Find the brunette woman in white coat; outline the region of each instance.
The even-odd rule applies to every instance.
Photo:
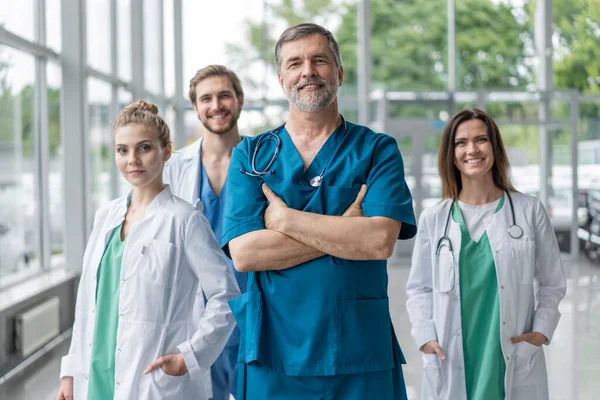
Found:
[[[111,399],[207,399],[212,397],[210,387],[210,367],[222,350],[235,325],[227,302],[240,294],[234,277],[206,219],[187,202],[174,196],[162,180],[163,165],[171,153],[169,129],[154,105],[140,101],[123,110],[114,124],[115,159],[120,172],[134,188],[129,195],[115,200],[98,210],[84,256],[75,312],[75,320],[69,353],[62,360],[58,400]],[[192,317],[192,308],[204,299],[196,294],[200,285],[208,300],[200,322]]]
[[[509,179],[509,163],[497,125],[484,111],[468,108],[456,114],[445,127],[439,150],[438,166],[442,183],[443,201],[423,211],[420,218],[407,288],[407,306],[414,340],[423,354],[422,399],[480,400],[545,400],[549,398],[543,346],[550,344],[560,317],[558,306],[565,293],[566,285],[557,242],[546,211],[538,199],[515,191]]]

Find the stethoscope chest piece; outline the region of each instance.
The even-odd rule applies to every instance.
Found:
[[[317,187],[321,186],[322,182],[322,176],[319,175],[314,177],[310,180],[310,185],[313,187],[317,188]]]
[[[518,239],[522,237],[523,233],[523,229],[518,225],[514,224],[508,228],[508,233],[510,237],[514,239]]]

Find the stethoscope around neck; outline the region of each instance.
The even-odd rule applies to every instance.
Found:
[[[443,236],[438,240],[436,248],[436,262],[433,281],[434,290],[439,293],[447,293],[453,290],[455,285],[455,271],[456,267],[454,257],[454,253],[452,243],[448,235],[449,224],[455,203],[455,200],[453,200],[447,215]],[[512,219],[512,223],[508,230],[508,235],[514,239],[520,239],[523,235],[523,230],[520,226],[516,224],[514,208],[512,198],[509,192],[505,190],[510,206]],[[440,269],[440,255],[446,247],[450,260],[450,271],[445,271],[450,275],[445,281],[447,286],[441,287],[439,280],[441,272]]]
[[[280,151],[282,143],[279,134],[285,126],[286,122],[278,127],[261,135],[255,146],[251,160],[252,173],[244,169],[240,169],[241,173],[249,176],[256,177],[267,175],[276,174],[276,169],[271,169]],[[347,132],[347,124],[344,118],[340,115],[343,126],[343,132],[339,140],[335,149],[332,153],[327,163],[318,175],[311,178],[309,182],[312,187],[317,188],[321,186],[325,172],[333,160]],[[275,141],[275,150],[265,168],[261,171],[256,168],[256,157],[261,146],[268,141]]]

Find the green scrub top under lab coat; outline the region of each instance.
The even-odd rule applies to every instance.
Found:
[[[327,255],[286,270],[249,273],[247,293],[229,302],[241,332],[240,361],[247,363],[258,361],[269,368],[291,376],[325,376],[379,371],[394,368],[394,353],[405,362],[392,327],[389,311],[387,260],[353,261]],[[276,133],[281,138],[281,149],[271,168],[275,173],[257,177],[248,176],[239,170],[253,171],[251,162],[259,136],[243,140],[233,151],[228,175],[230,192],[225,206],[222,244],[226,253],[231,239],[253,231],[265,229],[263,216],[268,203],[260,187],[264,181],[290,208],[327,215],[340,216],[354,200],[363,183],[369,186],[362,207],[365,217],[383,216],[403,222],[399,239],[413,238],[416,231],[411,195],[404,178],[404,168],[400,152],[394,138],[348,122],[346,131],[343,122],[329,137],[305,172],[302,160],[285,128]],[[264,170],[275,150],[275,141],[267,140],[259,148],[255,164],[257,170]],[[320,187],[315,188],[309,185],[310,179],[318,175],[329,162]]]
[[[492,252],[487,233],[483,234],[479,241],[472,240],[465,222],[459,205],[455,202],[453,210],[453,220],[459,224],[461,231],[461,245],[459,263],[459,270],[463,349],[465,368],[466,391],[468,400],[501,400],[505,398],[504,388],[505,368],[505,363],[501,347],[500,330],[500,308],[496,270]],[[504,197],[502,197],[495,212],[499,211],[504,203]]]
[[[126,241],[120,241],[121,225],[114,229],[109,242],[105,250],[97,272],[97,285],[96,294],[95,321],[89,375],[88,400],[105,400],[114,398],[115,370],[115,358],[118,316],[121,262]]]

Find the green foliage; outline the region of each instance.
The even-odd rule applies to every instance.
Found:
[[[372,31],[371,42],[373,61],[373,82],[389,89],[402,90],[447,89],[447,0],[433,0],[426,2],[415,0],[373,0],[371,4],[372,14]],[[455,12],[456,19],[457,81],[458,89],[471,90],[482,88],[524,87],[530,79],[529,68],[524,64],[525,44],[530,35],[528,25],[517,20],[510,5],[484,0],[462,0],[457,2]],[[345,61],[346,82],[357,82],[356,29],[356,5],[350,5],[342,18],[342,24],[337,34]]]

